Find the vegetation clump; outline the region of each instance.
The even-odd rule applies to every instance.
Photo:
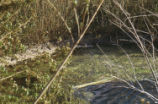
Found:
[[[0,0],[0,63],[2,62],[1,57],[15,57],[15,54],[19,54],[24,53],[32,47],[36,45],[44,45],[49,49],[50,47],[46,43],[50,43],[54,45],[53,47],[57,47],[56,52],[52,54],[43,53],[42,55],[33,59],[27,59],[20,62],[15,65],[0,66],[0,93],[1,91],[0,101],[6,103],[33,103],[39,96],[41,92],[47,85],[49,80],[60,73],[56,78],[47,92],[41,99],[39,103],[66,104],[73,103],[77,104],[82,102],[81,99],[74,98],[72,88],[75,85],[81,84],[102,79],[102,78],[113,75],[125,80],[138,80],[143,78],[150,74],[158,83],[156,74],[157,70],[157,66],[156,59],[157,61],[158,23],[158,17],[156,13],[158,12],[158,0],[98,0],[100,1],[94,0]],[[75,44],[77,48],[78,43],[83,46],[83,49],[75,49]],[[66,70],[57,70],[60,65],[63,65]],[[63,64],[65,57],[68,57],[67,64]],[[75,56],[70,57],[74,50],[75,50]],[[96,47],[94,48],[87,47],[90,45]],[[127,48],[127,52],[123,49],[123,48]],[[105,46],[101,49],[100,45]]]

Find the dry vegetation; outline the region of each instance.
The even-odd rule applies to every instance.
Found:
[[[47,66],[51,70],[47,71],[48,75],[44,74],[39,67],[35,67],[41,62],[37,59],[31,60],[27,60],[20,63],[23,65],[12,66],[6,67],[1,67],[0,69],[3,70],[4,75],[0,75],[0,78],[8,77],[13,79],[10,81],[6,81],[0,82],[0,84],[5,85],[14,85],[18,89],[20,89],[17,95],[19,96],[22,91],[27,89],[21,87],[15,83],[14,75],[19,74],[19,71],[24,64],[24,68],[27,73],[25,76],[27,81],[25,83],[30,83],[28,80],[33,77],[36,81],[42,80],[39,85],[33,85],[38,88],[33,88],[32,93],[33,99],[23,98],[16,101],[18,102],[23,99],[27,102],[34,102],[44,85],[51,79],[49,71],[55,75],[56,71],[60,73],[62,66],[59,69],[59,71],[56,70],[57,66],[64,57],[70,52],[65,61],[64,60],[62,65],[65,64],[75,49],[78,44],[85,34],[85,41],[82,40],[83,44],[87,43],[90,44],[103,43],[103,44],[112,42],[118,45],[121,43],[121,39],[131,39],[139,48],[143,54],[149,69],[152,74],[157,86],[157,79],[155,73],[157,71],[156,62],[156,56],[158,45],[158,13],[158,0],[104,0],[103,4],[95,0],[0,0],[0,56],[13,56],[17,53],[25,52],[30,47],[37,44],[46,43],[49,41],[58,46],[62,46],[62,48],[60,47],[55,54],[46,56],[45,55],[40,59],[42,64],[49,63]],[[54,104],[61,103],[74,103],[69,97],[65,97],[63,89],[58,90],[57,89],[51,94],[47,94],[57,100],[55,101],[51,100],[45,96],[43,97],[47,100],[43,100],[40,102],[48,101]],[[60,81],[57,81],[58,83],[54,85],[53,89],[54,88],[60,85]],[[31,67],[36,68],[32,71],[29,71]],[[75,44],[71,51],[69,47],[74,45]],[[9,69],[10,73],[5,71],[5,69]],[[59,93],[57,97],[54,96],[55,93]],[[39,80],[37,76],[43,76]],[[35,64],[30,65],[31,61]],[[47,56],[48,60],[46,62],[45,60]],[[66,47],[62,45],[66,43]],[[50,58],[54,58],[55,62]],[[0,87],[0,91],[4,88]],[[70,89],[65,93],[69,93]],[[8,92],[12,94],[16,92]],[[27,88],[28,92],[31,89]],[[157,99],[152,96],[156,101]],[[100,4],[101,8],[98,8]],[[11,96],[5,96],[9,98]],[[62,98],[63,102],[60,101]],[[39,68],[41,72],[37,69]],[[33,91],[36,90],[36,93]]]
[[[78,38],[78,33],[81,33],[87,24],[90,18],[93,14],[97,8],[98,2],[91,0],[89,3],[89,0],[79,0],[77,4],[74,3],[78,1],[68,0],[54,1],[30,0],[25,1],[21,0],[10,0],[4,1],[2,0],[0,4],[1,4],[1,13],[0,17],[1,23],[0,31],[1,35],[1,49],[6,52],[1,52],[1,54],[10,52],[5,50],[5,48],[8,49],[14,53],[29,44],[35,44],[44,42],[49,41],[57,42],[66,41],[66,40],[72,42]],[[124,8],[126,14],[124,14],[114,2],[110,0],[106,0],[102,7],[97,16],[90,27],[87,33],[96,35],[101,35],[104,37],[111,34],[116,35],[120,28],[129,33],[132,28],[127,18],[128,17],[134,25],[139,35],[148,39],[152,36],[154,42],[157,38],[157,15],[156,13],[158,9],[156,0],[141,0],[129,1],[131,0],[120,1],[121,6]],[[51,1],[53,4],[52,6]],[[117,27],[113,26],[116,25]]]

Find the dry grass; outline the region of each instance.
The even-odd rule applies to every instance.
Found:
[[[36,0],[21,2],[14,2],[8,0],[8,2],[0,2],[0,56],[4,56],[6,54],[14,54],[18,52],[25,51],[28,45],[43,43],[48,41],[52,41],[56,43],[60,43],[67,40],[70,42],[77,40],[76,45],[69,54],[68,59],[75,49],[80,40],[86,32],[97,35],[101,33],[101,37],[105,37],[109,35],[113,37],[117,36],[122,38],[121,35],[125,34],[132,38],[136,43],[142,52],[144,56],[147,63],[148,67],[153,74],[153,76],[157,83],[157,80],[154,72],[158,70],[155,66],[155,57],[156,57],[155,53],[156,49],[155,44],[158,39],[157,37],[158,31],[157,32],[158,26],[158,0],[117,0],[119,1],[113,0],[105,0],[102,6],[89,29],[86,27],[89,27],[90,19],[94,13],[97,7],[99,2],[94,0],[81,0],[75,4],[74,0]],[[117,34],[118,30],[123,34]],[[59,73],[62,68],[61,66]],[[50,86],[52,82],[48,85]]]

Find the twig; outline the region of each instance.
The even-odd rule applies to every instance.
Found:
[[[122,20],[113,13],[109,11],[104,9],[105,11],[106,12],[113,16],[115,19],[119,21],[122,25],[123,26],[131,33],[134,34],[134,33]],[[141,50],[141,47],[136,40],[137,47],[138,46]],[[131,38],[130,34],[129,36],[128,33],[124,31],[130,38],[134,40],[135,39]],[[123,30],[121,26],[117,25],[115,26],[119,27],[122,31]],[[114,22],[113,21],[113,23],[114,23]]]
[[[140,87],[142,91],[143,90],[144,92],[144,89],[140,82],[139,81],[136,76],[135,67],[133,64],[133,63],[130,57],[126,51],[120,46],[118,47],[124,52],[128,59],[133,69],[133,74],[136,81]]]
[[[112,1],[116,4],[115,5],[119,7],[120,9],[124,14],[128,20],[128,21],[130,24],[133,30],[133,34],[139,43],[141,47],[140,49],[141,49],[143,53],[147,53],[145,52],[145,48],[141,41],[139,36],[138,35],[134,25],[130,19],[129,17],[129,13],[125,10],[124,9],[119,3],[118,1],[114,0]]]
[[[24,70],[22,71],[20,71],[7,77],[3,78],[0,79],[0,83],[1,82],[5,80],[9,79],[15,76],[24,72],[26,71]]]
[[[111,63],[108,57],[103,50],[98,44],[96,44],[97,48],[101,51],[104,56],[105,54],[106,60],[108,60],[111,64],[112,62]],[[106,63],[110,68],[114,65],[112,65],[107,62]],[[111,73],[111,70],[110,71]]]
[[[89,83],[87,83],[80,85],[74,86],[73,89],[78,89],[88,86],[102,84],[107,82],[111,82],[113,79],[110,77],[106,77],[108,78],[105,78],[101,80]]]
[[[76,8],[74,8],[75,18],[78,30],[78,34],[80,34],[80,28],[79,21],[79,17],[78,17]]]
[[[59,67],[57,73],[56,72],[55,76],[53,76],[44,89],[34,103],[35,104],[39,103],[38,102],[46,92],[48,89],[52,84],[57,77],[59,75],[63,68],[66,63],[74,51],[81,40],[85,34],[89,27],[93,21],[96,15],[101,7],[102,3],[103,5],[104,0],[102,0],[95,12],[92,17],[90,21],[86,27],[85,28],[83,32],[80,36],[80,37],[74,45],[68,55]]]
[[[150,62],[149,57],[148,59],[147,53],[145,47],[141,41],[139,36],[138,35],[134,25],[131,20],[130,20],[128,15],[130,14],[126,12],[128,11],[125,11],[124,9],[118,1],[114,0],[112,1],[116,4],[115,5],[119,7],[119,8],[124,14],[128,20],[128,21],[130,24],[133,30],[132,34],[134,35],[140,45],[140,48],[143,53],[144,56],[148,65],[151,72],[152,72],[153,78],[154,78],[156,82],[155,85],[157,91],[158,93],[158,81],[154,72],[154,69]]]
[[[108,56],[105,53],[102,48],[97,44],[97,47],[102,53],[103,54],[106,55],[106,60],[108,60]],[[128,77],[129,80],[130,80],[130,76],[127,74],[127,72],[125,72],[125,75]],[[126,71],[126,68],[124,68],[121,66],[121,69],[124,71],[125,70]],[[108,64],[107,62],[106,64],[108,64],[112,68],[112,65]],[[110,72],[112,73],[111,70],[109,69]],[[110,62],[113,63],[114,66],[114,62]],[[130,81],[132,83],[132,81]],[[118,64],[117,67],[118,67]],[[115,59],[115,58],[114,58]],[[116,64],[115,64],[116,65]],[[124,70],[123,69],[124,69]]]
[[[142,9],[152,14],[153,16],[158,17],[158,13],[154,13],[151,11],[142,7],[139,7]]]
[[[144,14],[142,15],[138,15],[129,17],[129,19],[139,18],[144,17],[150,17],[155,15],[153,14]],[[128,19],[125,19],[125,23],[127,20]]]
[[[158,100],[156,97],[144,90],[143,86],[141,85],[141,83],[137,80],[137,77],[136,80],[141,89],[137,88],[133,85],[127,81],[123,79],[113,75],[110,76],[116,79],[122,81],[127,84],[129,87],[126,87],[127,88],[135,90],[135,91],[138,91],[138,92],[142,93],[148,96],[148,97],[150,97],[152,100],[154,100],[156,103]],[[99,45],[96,46],[100,49],[100,50],[104,54],[104,52]],[[84,87],[89,84],[86,84],[85,86],[83,85],[83,86],[76,86],[80,88],[81,87],[81,88]],[[134,69],[133,63],[132,65]],[[90,84],[91,85],[91,83]],[[128,55],[128,54],[127,54]],[[128,56],[129,57],[129,56]],[[132,63],[132,62],[131,62]],[[92,83],[93,84],[93,83]]]
[[[154,102],[158,102],[158,99],[156,97],[149,93],[143,90],[141,90],[130,84],[130,83],[123,79],[116,77],[118,76],[113,76],[112,74],[112,77],[118,80],[122,81],[128,85],[128,86],[130,86],[125,88],[129,88],[139,92],[146,95],[151,98]]]

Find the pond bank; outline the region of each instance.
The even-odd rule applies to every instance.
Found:
[[[154,81],[148,80],[142,80],[138,82],[140,83],[134,82],[131,83],[129,80],[129,83],[136,88],[133,88],[126,83],[121,81],[112,81],[106,82],[102,84],[96,84],[87,86],[77,89],[76,89],[75,93],[76,97],[78,97],[84,99],[91,104],[128,104],[157,104],[158,98],[157,100],[158,94],[158,93],[157,93]],[[139,84],[141,84],[142,85],[144,90],[142,90]]]
[[[55,104],[59,103],[60,104],[70,103],[75,104],[84,104],[82,99],[75,98],[73,94],[73,86],[80,85],[85,83],[89,83],[107,78],[112,74],[121,78],[129,80],[133,80],[133,72],[135,71],[138,79],[148,78],[147,77],[150,73],[146,64],[143,56],[141,52],[137,50],[128,48],[124,50],[126,50],[132,62],[135,67],[134,71],[128,58],[126,54],[119,48],[115,46],[101,46],[105,53],[103,55],[97,47],[85,48],[76,49],[75,52],[72,56],[64,70],[61,74],[53,84],[48,93],[43,100],[40,101],[40,103],[46,103],[44,102]],[[55,54],[59,54],[58,56],[50,55],[52,56],[46,55],[36,58],[33,60],[29,60],[19,64],[12,66],[8,66],[7,68],[0,70],[1,75],[0,76],[2,78],[9,76],[16,72],[24,70],[24,73],[15,76],[10,78],[6,81],[0,82],[1,87],[0,88],[1,95],[0,99],[2,102],[17,103],[22,101],[26,104],[32,104],[35,100],[41,91],[50,79],[56,73],[56,69],[66,55],[63,56],[62,49]]]
[[[23,53],[16,54],[12,56],[8,56],[0,57],[0,66],[5,66],[18,64],[16,63],[21,62],[25,60],[31,59],[35,59],[35,58],[43,55],[44,54],[50,54],[50,55],[54,53],[57,47],[52,44],[48,42],[48,43],[36,45],[31,47],[32,48],[29,48]]]

